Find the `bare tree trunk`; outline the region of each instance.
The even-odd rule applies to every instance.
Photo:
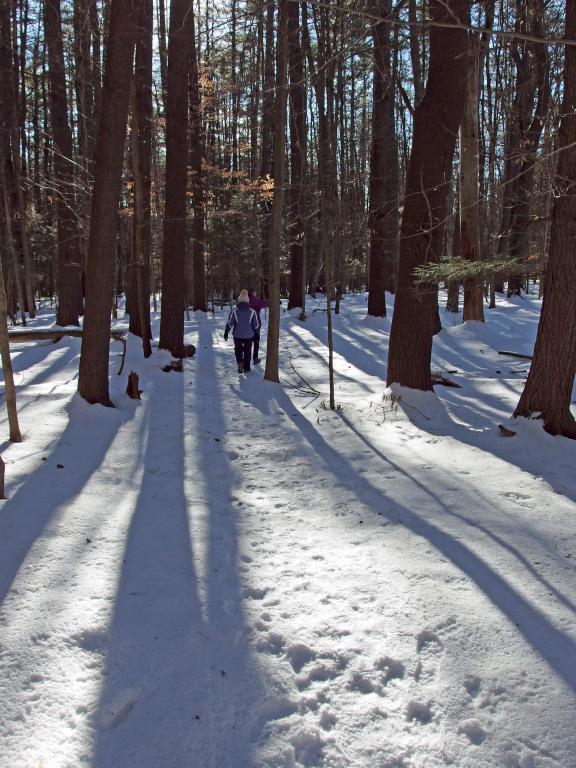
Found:
[[[26,325],[25,303],[20,274],[19,253],[17,245],[17,232],[22,235],[21,243],[27,243],[26,220],[20,220],[22,191],[17,188],[21,182],[20,171],[19,138],[16,109],[18,102],[14,69],[18,65],[13,44],[10,11],[8,3],[3,3],[0,7],[0,171],[3,188],[2,206],[6,222],[6,232],[15,288],[23,325]]]
[[[424,85],[424,81],[422,73],[420,39],[422,36],[422,25],[418,23],[416,0],[408,0],[410,29],[409,35],[410,41],[410,57],[412,69],[414,92],[414,108],[418,107],[422,100],[425,92]]]
[[[58,302],[57,323],[62,326],[71,325],[78,325],[78,318],[81,307],[81,262],[75,208],[72,135],[68,119],[68,108],[63,45],[60,0],[45,0],[44,10],[45,18],[45,32],[48,49],[50,84],[51,123],[54,146],[54,173],[58,236]]]
[[[11,163],[6,162],[5,151],[4,147],[0,149],[0,169],[2,172],[0,180],[2,185],[2,200],[5,220],[7,248],[13,273],[13,279],[17,302],[21,312],[22,325],[26,326],[26,321],[24,305],[24,299],[20,275],[20,269],[18,261],[18,254],[13,229],[13,213],[10,205],[9,192],[13,188],[13,184],[10,183],[11,179],[10,174],[12,170]]]
[[[90,195],[90,166],[92,145],[91,136],[93,129],[92,121],[93,113],[93,96],[90,51],[91,36],[90,9],[88,0],[74,0],[74,44],[75,66],[75,92],[77,108],[78,142],[79,155],[77,164],[78,184],[77,199],[78,203],[79,245],[83,266],[85,264],[87,252],[89,225],[88,219]]]
[[[124,148],[131,84],[139,5],[133,6],[131,0],[111,0],[110,22],[102,99],[102,107],[96,152],[95,179],[91,210],[91,222],[98,222],[98,226],[91,226],[88,251],[86,304],[79,373],[79,394],[89,402],[111,405],[109,394],[109,351],[110,311],[113,295],[113,259],[117,229],[117,216],[120,193]]]
[[[199,81],[197,48],[194,41],[191,52],[189,96],[190,94],[190,161],[192,204],[194,216],[192,224],[192,264],[193,286],[193,310],[207,312],[206,282],[205,275],[205,180],[202,165],[202,161],[204,142],[202,119],[200,85]]]
[[[166,23],[165,0],[158,0],[158,47],[160,68],[162,99],[164,113],[166,113],[167,103],[167,57],[166,34]]]
[[[269,248],[269,295],[270,301],[266,364],[264,379],[279,383],[278,365],[279,361],[280,301],[280,255],[281,251],[284,193],[285,139],[286,126],[288,73],[287,75],[288,53],[288,0],[279,0],[278,42],[277,49],[275,121],[274,144],[274,188],[271,217]]]
[[[290,251],[290,284],[288,310],[300,306],[304,315],[305,311],[306,232],[303,213],[304,205],[304,186],[306,171],[306,151],[307,145],[306,122],[306,92],[304,74],[304,60],[300,37],[300,26],[299,3],[288,2],[288,26],[289,32],[288,45],[290,84],[290,166],[291,170],[290,181],[289,233]]]
[[[306,18],[303,25],[303,42],[308,59],[311,76],[316,98],[318,117],[318,169],[320,197],[320,268],[324,273],[324,283],[326,295],[329,391],[329,404],[331,409],[335,409],[334,390],[332,320],[331,310],[332,288],[332,256],[334,241],[334,221],[337,205],[336,178],[336,160],[334,140],[332,104],[327,104],[329,90],[327,84],[329,77],[327,70],[328,24],[328,6],[314,9],[318,42],[317,64],[314,62]]]
[[[274,119],[275,115],[274,100],[274,12],[275,2],[269,2],[266,7],[266,17],[265,26],[266,38],[264,58],[264,71],[262,105],[261,149],[260,177],[273,176],[272,149],[274,138]],[[270,228],[271,224],[270,215],[270,204],[264,200],[261,205],[261,291],[264,296],[269,296],[269,290],[268,285]]]
[[[480,84],[478,67],[479,63],[479,41],[477,33],[469,32],[468,39],[466,95],[460,130],[460,165],[459,186],[460,234],[461,256],[464,260],[475,261],[481,259],[480,238],[479,194],[479,120],[478,116]],[[474,320],[484,322],[482,282],[476,277],[469,277],[464,280],[464,304],[463,321]]]
[[[370,238],[368,316],[386,316],[385,291],[394,288],[395,254],[393,250],[395,243],[390,234],[398,225],[397,201],[394,197],[393,183],[394,175],[395,134],[393,77],[390,63],[389,36],[389,24],[375,22],[372,27],[374,46],[373,106],[372,115],[372,143],[370,163],[370,201],[369,216]],[[373,0],[372,10],[374,15],[382,19],[391,12],[391,0]]]
[[[430,366],[433,333],[438,312],[436,290],[416,284],[413,277],[414,268],[427,262],[438,260],[442,246],[456,137],[464,105],[466,81],[464,62],[467,48],[467,32],[463,29],[433,26],[430,30],[430,64],[425,96],[415,112],[412,149],[407,178],[401,234],[399,271],[388,358],[388,382],[423,390],[432,390]],[[469,21],[470,0],[452,0],[446,3],[432,0],[430,7],[433,20],[438,22],[458,20],[465,24]]]
[[[6,402],[9,424],[10,442],[21,442],[22,439],[18,420],[16,402],[16,396],[12,366],[9,345],[7,322],[7,302],[1,260],[0,261],[0,352],[5,385]],[[2,498],[3,496],[3,467],[2,469]]]
[[[130,331],[141,336],[145,359],[151,355],[150,291],[151,225],[151,156],[152,134],[152,63],[153,9],[151,0],[141,0],[139,31],[136,47],[135,74],[133,81],[133,98],[132,157],[134,173],[135,202],[134,213],[134,257],[132,261],[135,274],[137,307],[130,310]]]
[[[576,294],[567,288],[576,286],[576,221],[574,217],[574,196],[576,189],[576,49],[568,44],[565,53],[564,76],[564,95],[559,135],[560,157],[556,180],[557,195],[552,215],[550,253],[546,276],[546,286],[533,359],[527,381],[515,412],[515,416],[541,415],[546,432],[576,439],[576,422],[570,410],[570,404],[576,369]],[[576,39],[576,3],[566,2],[566,40]]]
[[[516,90],[507,128],[505,176],[503,186],[503,210],[499,249],[499,253],[510,256],[521,264],[527,260],[531,218],[531,197],[534,185],[534,169],[536,157],[548,107],[550,90],[548,72],[548,59],[546,46],[539,43],[521,40],[512,45],[511,52],[516,64],[517,75]],[[517,28],[519,32],[543,38],[544,0],[516,0]],[[508,282],[508,296],[520,294],[522,279],[517,275],[510,275]]]
[[[27,206],[23,179],[26,175],[28,166],[26,155],[29,142],[26,129],[27,108],[26,87],[26,55],[29,14],[28,0],[22,0],[20,4],[20,50],[16,50],[16,40],[14,46],[14,67],[3,72],[2,77],[6,77],[5,91],[12,94],[13,103],[3,105],[7,112],[7,118],[11,123],[12,136],[11,140],[13,193],[15,194],[17,214],[14,221],[18,236],[19,249],[22,256],[23,276],[22,302],[21,307],[23,317],[26,310],[32,319],[36,316],[32,284],[30,246],[29,242]],[[22,277],[18,266],[18,283],[22,283]]]
[[[184,353],[184,303],[186,233],[186,206],[188,151],[188,81],[191,53],[194,42],[193,15],[187,0],[171,0],[168,54],[166,128],[166,192],[162,265],[162,302],[159,346],[172,352],[175,357],[182,357]]]

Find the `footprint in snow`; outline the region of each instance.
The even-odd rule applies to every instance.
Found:
[[[304,644],[298,643],[289,646],[286,650],[286,654],[293,669],[296,673],[299,673],[305,665],[316,658],[316,653],[308,646]]]
[[[357,671],[352,674],[347,686],[349,690],[356,691],[362,694],[368,694],[375,693],[379,695],[383,695],[382,684],[377,680],[373,679],[371,675],[361,671]]]
[[[388,656],[384,656],[376,661],[375,668],[382,673],[383,683],[385,685],[392,680],[397,679],[402,679],[405,674],[405,669],[404,664],[400,661]]]
[[[532,499],[531,495],[527,495],[517,492],[504,492],[502,495],[507,498],[511,499],[518,502],[527,501]]]
[[[433,652],[437,652],[443,647],[440,638],[433,632],[429,630],[424,630],[416,636],[417,644],[417,651],[420,652],[429,650]]]
[[[243,591],[243,595],[245,598],[257,600],[262,600],[268,592],[268,588],[265,587],[261,588],[256,588],[248,588]]]
[[[261,636],[256,643],[257,650],[263,653],[267,653],[278,656],[282,654],[285,644],[284,637],[276,632],[270,631]]]
[[[458,733],[464,734],[469,740],[473,744],[478,746],[483,743],[487,736],[487,733],[478,719],[473,718],[461,722],[458,728]]]
[[[474,698],[479,693],[481,684],[481,680],[478,676],[472,675],[467,675],[466,679],[465,679],[463,684],[466,691],[471,698]]]
[[[428,724],[432,721],[433,715],[432,708],[432,702],[425,703],[413,700],[408,705],[406,713],[406,719],[410,721],[415,721],[423,725]]]
[[[322,729],[326,731],[330,731],[336,726],[337,722],[337,717],[333,710],[332,710],[325,704],[321,709],[320,713],[319,724]]]

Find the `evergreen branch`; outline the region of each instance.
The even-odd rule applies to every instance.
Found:
[[[442,281],[455,281],[460,282],[472,278],[486,279],[492,276],[507,275],[522,275],[526,273],[526,266],[514,260],[504,259],[489,261],[470,261],[458,258],[450,260],[445,260],[435,263],[427,263],[416,268],[413,273],[415,284],[436,283]]]

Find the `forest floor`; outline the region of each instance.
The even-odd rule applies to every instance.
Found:
[[[326,319],[321,302],[310,299],[305,323],[285,310],[281,318],[281,385],[263,381],[263,366],[238,376],[231,344],[222,340],[226,311],[186,321],[186,338],[198,348],[181,373],[160,371],[170,357],[162,351],[143,361],[138,339],[129,337],[126,371],[117,377],[118,349],[111,344],[111,393],[116,409],[88,405],[76,395],[80,339],[21,343],[12,348],[23,443],[0,445],[6,465],[6,500],[0,503],[0,768],[520,768],[576,767],[576,442],[548,436],[536,421],[510,420],[530,363],[498,352],[532,353],[541,304],[534,298],[500,299],[485,323],[459,324],[460,316],[442,315],[445,328],[434,340],[434,368],[460,387],[437,386],[434,394],[384,388],[390,319],[366,319],[366,295],[345,296],[341,314],[334,318],[337,411],[328,410]],[[124,392],[129,370],[139,373],[142,401],[130,400]],[[36,325],[46,327],[54,321],[47,306]],[[517,434],[503,437],[499,423]],[[2,435],[8,432],[3,408]]]

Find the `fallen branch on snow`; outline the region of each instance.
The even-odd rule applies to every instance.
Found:
[[[43,340],[50,340],[54,343],[56,343],[66,336],[77,337],[83,337],[83,328],[77,328],[39,329],[32,328],[28,330],[21,329],[19,330],[9,330],[8,335],[10,343],[14,343]],[[126,333],[121,331],[110,330],[110,339],[123,343],[123,349],[120,368],[117,375],[121,375],[124,366],[126,354]]]

